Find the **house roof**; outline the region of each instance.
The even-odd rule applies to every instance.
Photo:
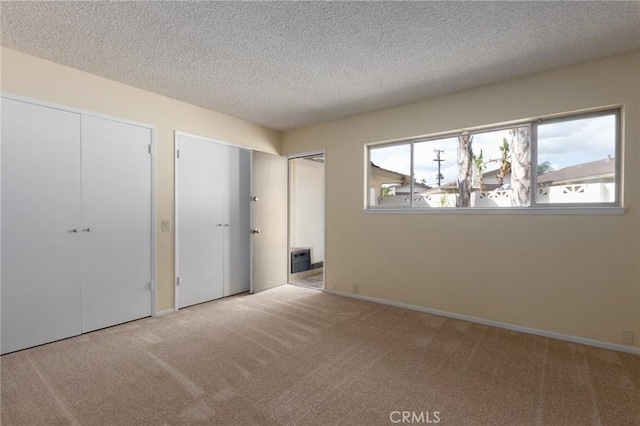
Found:
[[[414,182],[413,191],[414,195],[416,193],[421,193],[426,191],[432,188],[433,187],[423,184],[419,182]],[[397,187],[396,188],[396,194],[401,195],[409,194],[410,190],[410,185],[408,184],[404,184],[404,185]]]
[[[585,180],[587,178],[592,178],[613,176],[615,169],[615,158],[608,158],[606,159],[567,167],[538,176],[537,181],[539,183],[547,183],[563,181]]]
[[[450,181],[439,186],[430,188],[430,192],[449,191],[453,189],[457,188],[457,181]],[[499,173],[500,169],[493,169],[483,173],[483,179],[496,178],[498,173]]]
[[[260,1],[256,2],[212,1],[129,2],[1,1],[0,41],[2,46],[275,129],[286,130],[431,98],[626,52],[640,47],[640,1],[520,2],[432,2]]]
[[[567,167],[538,176],[537,181],[540,184],[550,184],[554,182],[573,181],[602,178],[609,177],[613,177],[615,170],[615,158],[605,159],[576,165]],[[450,191],[457,187],[457,182],[453,181],[444,184],[438,187],[431,188],[431,192]],[[492,170],[484,173],[482,178],[495,177],[499,170]]]
[[[374,175],[392,180],[388,183],[402,183],[409,180],[411,177],[402,173],[383,168],[377,165],[370,161],[370,166]]]

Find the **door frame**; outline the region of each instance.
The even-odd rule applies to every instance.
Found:
[[[324,174],[324,194],[323,192],[324,204],[323,218],[324,224],[324,250],[323,273],[323,285],[321,291],[326,291],[327,285],[326,279],[327,275],[327,189],[327,160],[326,149],[317,149],[319,150],[314,150],[296,153],[286,154],[285,157],[288,161],[287,166],[288,175],[287,182],[288,205],[287,218],[287,265],[287,282],[290,282],[291,278],[291,257],[290,253],[291,247],[291,165],[290,161],[296,159],[322,155],[324,158],[323,168]]]
[[[178,223],[179,211],[179,147],[178,141],[181,136],[197,139],[207,142],[238,148],[250,152],[254,150],[245,146],[240,145],[189,133],[177,130],[174,130],[174,218],[173,222],[174,226],[174,279],[173,283],[174,287],[174,306],[172,311],[177,312],[179,309],[179,279],[180,275],[179,262],[179,227]],[[252,156],[250,156],[250,169],[252,166]],[[252,256],[252,245],[250,245],[250,256]]]
[[[150,216],[151,226],[150,240],[151,248],[150,254],[151,258],[151,316],[157,316],[157,264],[156,260],[157,254],[157,249],[156,245],[157,241],[156,231],[157,209],[156,197],[157,183],[157,170],[156,166],[157,158],[157,127],[152,124],[135,121],[100,113],[82,108],[71,107],[61,104],[14,94],[7,92],[0,92],[0,97],[44,107],[56,109],[77,114],[99,118],[121,123],[141,127],[150,130],[150,140],[151,184],[150,188],[151,196]]]

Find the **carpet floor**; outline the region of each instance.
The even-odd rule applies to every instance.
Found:
[[[296,285],[304,287],[317,289],[322,290],[324,286],[324,281],[323,274],[322,273],[315,275],[311,276],[301,279],[291,280],[290,283]]]
[[[399,424],[404,418],[415,423],[457,425],[640,425],[640,356],[607,350],[376,304],[289,285],[254,295],[241,295],[188,308],[167,316],[148,318],[1,357],[1,413],[3,425],[382,425]]]

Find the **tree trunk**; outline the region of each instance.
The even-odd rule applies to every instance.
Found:
[[[511,179],[512,193],[511,202],[512,206],[525,207],[531,205],[531,163],[530,140],[530,126],[524,126],[512,129],[513,139],[511,174]]]
[[[468,132],[458,137],[458,150],[457,154],[458,168],[458,182],[457,180],[459,194],[457,200],[456,207],[469,207],[470,205],[472,178],[472,156],[473,158],[472,146],[473,136],[469,136]]]

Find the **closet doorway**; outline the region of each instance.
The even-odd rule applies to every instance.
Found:
[[[1,99],[2,179],[2,239],[1,350],[3,354],[70,337],[155,314],[154,171],[154,126],[14,95],[2,94]]]
[[[175,133],[176,154],[175,169],[176,173],[175,284],[175,310],[245,292],[255,293],[287,283],[287,174],[288,162],[286,158],[180,132]]]
[[[322,290],[325,288],[325,225],[326,221],[325,170],[325,152],[314,152],[289,157],[289,283],[310,288]]]
[[[250,287],[250,174],[251,151],[186,133],[176,132],[176,309],[181,308],[248,291]]]

